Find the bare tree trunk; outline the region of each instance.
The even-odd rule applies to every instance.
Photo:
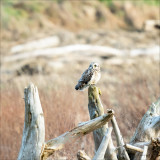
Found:
[[[134,135],[131,140],[130,144],[141,147],[142,149],[147,143],[149,146],[147,156],[147,160],[152,160],[154,159],[150,157],[157,157],[159,153],[160,154],[158,150],[156,152],[156,148],[155,147],[155,152],[153,152],[153,143],[154,145],[153,139],[155,139],[160,138],[160,98],[158,98],[158,99],[154,104],[153,102],[149,109],[143,117],[140,122],[134,134]],[[131,154],[134,160],[139,160],[141,157],[142,153],[138,153],[134,154]],[[158,149],[158,145],[157,144],[157,149]],[[150,142],[150,143],[147,142],[151,141]],[[158,139],[157,142],[158,144]],[[144,145],[139,145],[142,144]]]
[[[101,102],[99,95],[100,90],[95,86],[90,86],[88,90],[88,106],[90,117],[90,119],[94,119],[95,118],[103,115],[104,113],[104,109]],[[105,135],[106,131],[108,127],[108,124],[105,125],[101,128],[97,130],[93,131],[94,140],[95,144],[95,150],[97,151],[102,140]],[[115,148],[112,141],[112,138],[110,138],[110,139],[107,150],[105,154],[105,159],[113,160],[117,160],[117,156],[115,150]]]
[[[32,84],[31,83],[27,89],[26,87],[24,91],[25,105],[25,117],[23,133],[22,142],[20,150],[18,157],[18,160],[39,160],[41,156],[41,150],[44,143],[45,137],[45,129],[43,113],[41,105],[37,88]]]

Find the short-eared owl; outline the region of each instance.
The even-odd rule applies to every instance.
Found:
[[[78,83],[75,87],[76,90],[82,90],[90,85],[96,84],[99,80],[101,76],[100,69],[100,65],[98,63],[94,62],[92,62],[89,66],[87,70],[85,70],[85,71],[82,75],[78,82]]]

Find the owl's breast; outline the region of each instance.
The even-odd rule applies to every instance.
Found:
[[[89,84],[96,84],[99,80],[101,76],[101,73],[97,71],[96,70],[92,76],[91,80],[90,80]]]

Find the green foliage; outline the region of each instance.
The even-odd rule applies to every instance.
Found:
[[[27,18],[25,17],[31,13],[43,12],[50,4],[51,3],[62,3],[65,1],[63,0],[51,0],[50,2],[38,1],[27,1],[13,0],[15,1],[7,0],[2,0],[2,5],[3,15],[7,15],[8,17],[23,18]],[[137,1],[133,1],[134,3],[139,4],[157,5],[159,5],[160,1],[158,0],[141,0]],[[113,2],[116,0],[98,0],[108,6],[109,8],[113,6]],[[126,0],[121,0],[122,3],[126,2],[124,1]]]
[[[160,1],[158,0],[138,0],[136,1],[131,1],[134,3],[139,4],[143,4],[141,5],[145,4],[150,5],[160,6]],[[98,0],[101,2],[105,4],[110,7],[113,3],[115,1],[119,1],[117,0]],[[122,4],[123,3],[128,0],[121,0]]]
[[[5,1],[3,0],[2,3],[1,9],[2,17],[2,27],[7,28],[9,24],[12,19],[21,20],[19,21],[23,20],[27,20],[30,15],[33,15],[41,12],[42,13],[46,8],[47,3],[40,2],[36,1],[32,2],[34,1],[25,1],[27,2],[22,1],[18,1],[14,0],[15,1],[5,0]]]
[[[150,5],[154,5],[159,6],[160,5],[160,1],[158,0],[142,0],[143,2],[144,3]]]
[[[27,13],[23,10],[19,9],[15,9],[11,7],[4,7],[6,6],[2,7],[3,12],[5,17],[7,16],[9,18],[14,17],[18,19],[18,18],[22,17],[26,17],[27,15]]]
[[[113,4],[113,0],[98,0],[101,2],[107,5],[107,6],[111,6]]]

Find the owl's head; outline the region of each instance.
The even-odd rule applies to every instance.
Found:
[[[100,65],[98,63],[94,62],[92,62],[89,67],[90,68],[97,70],[100,70]]]

